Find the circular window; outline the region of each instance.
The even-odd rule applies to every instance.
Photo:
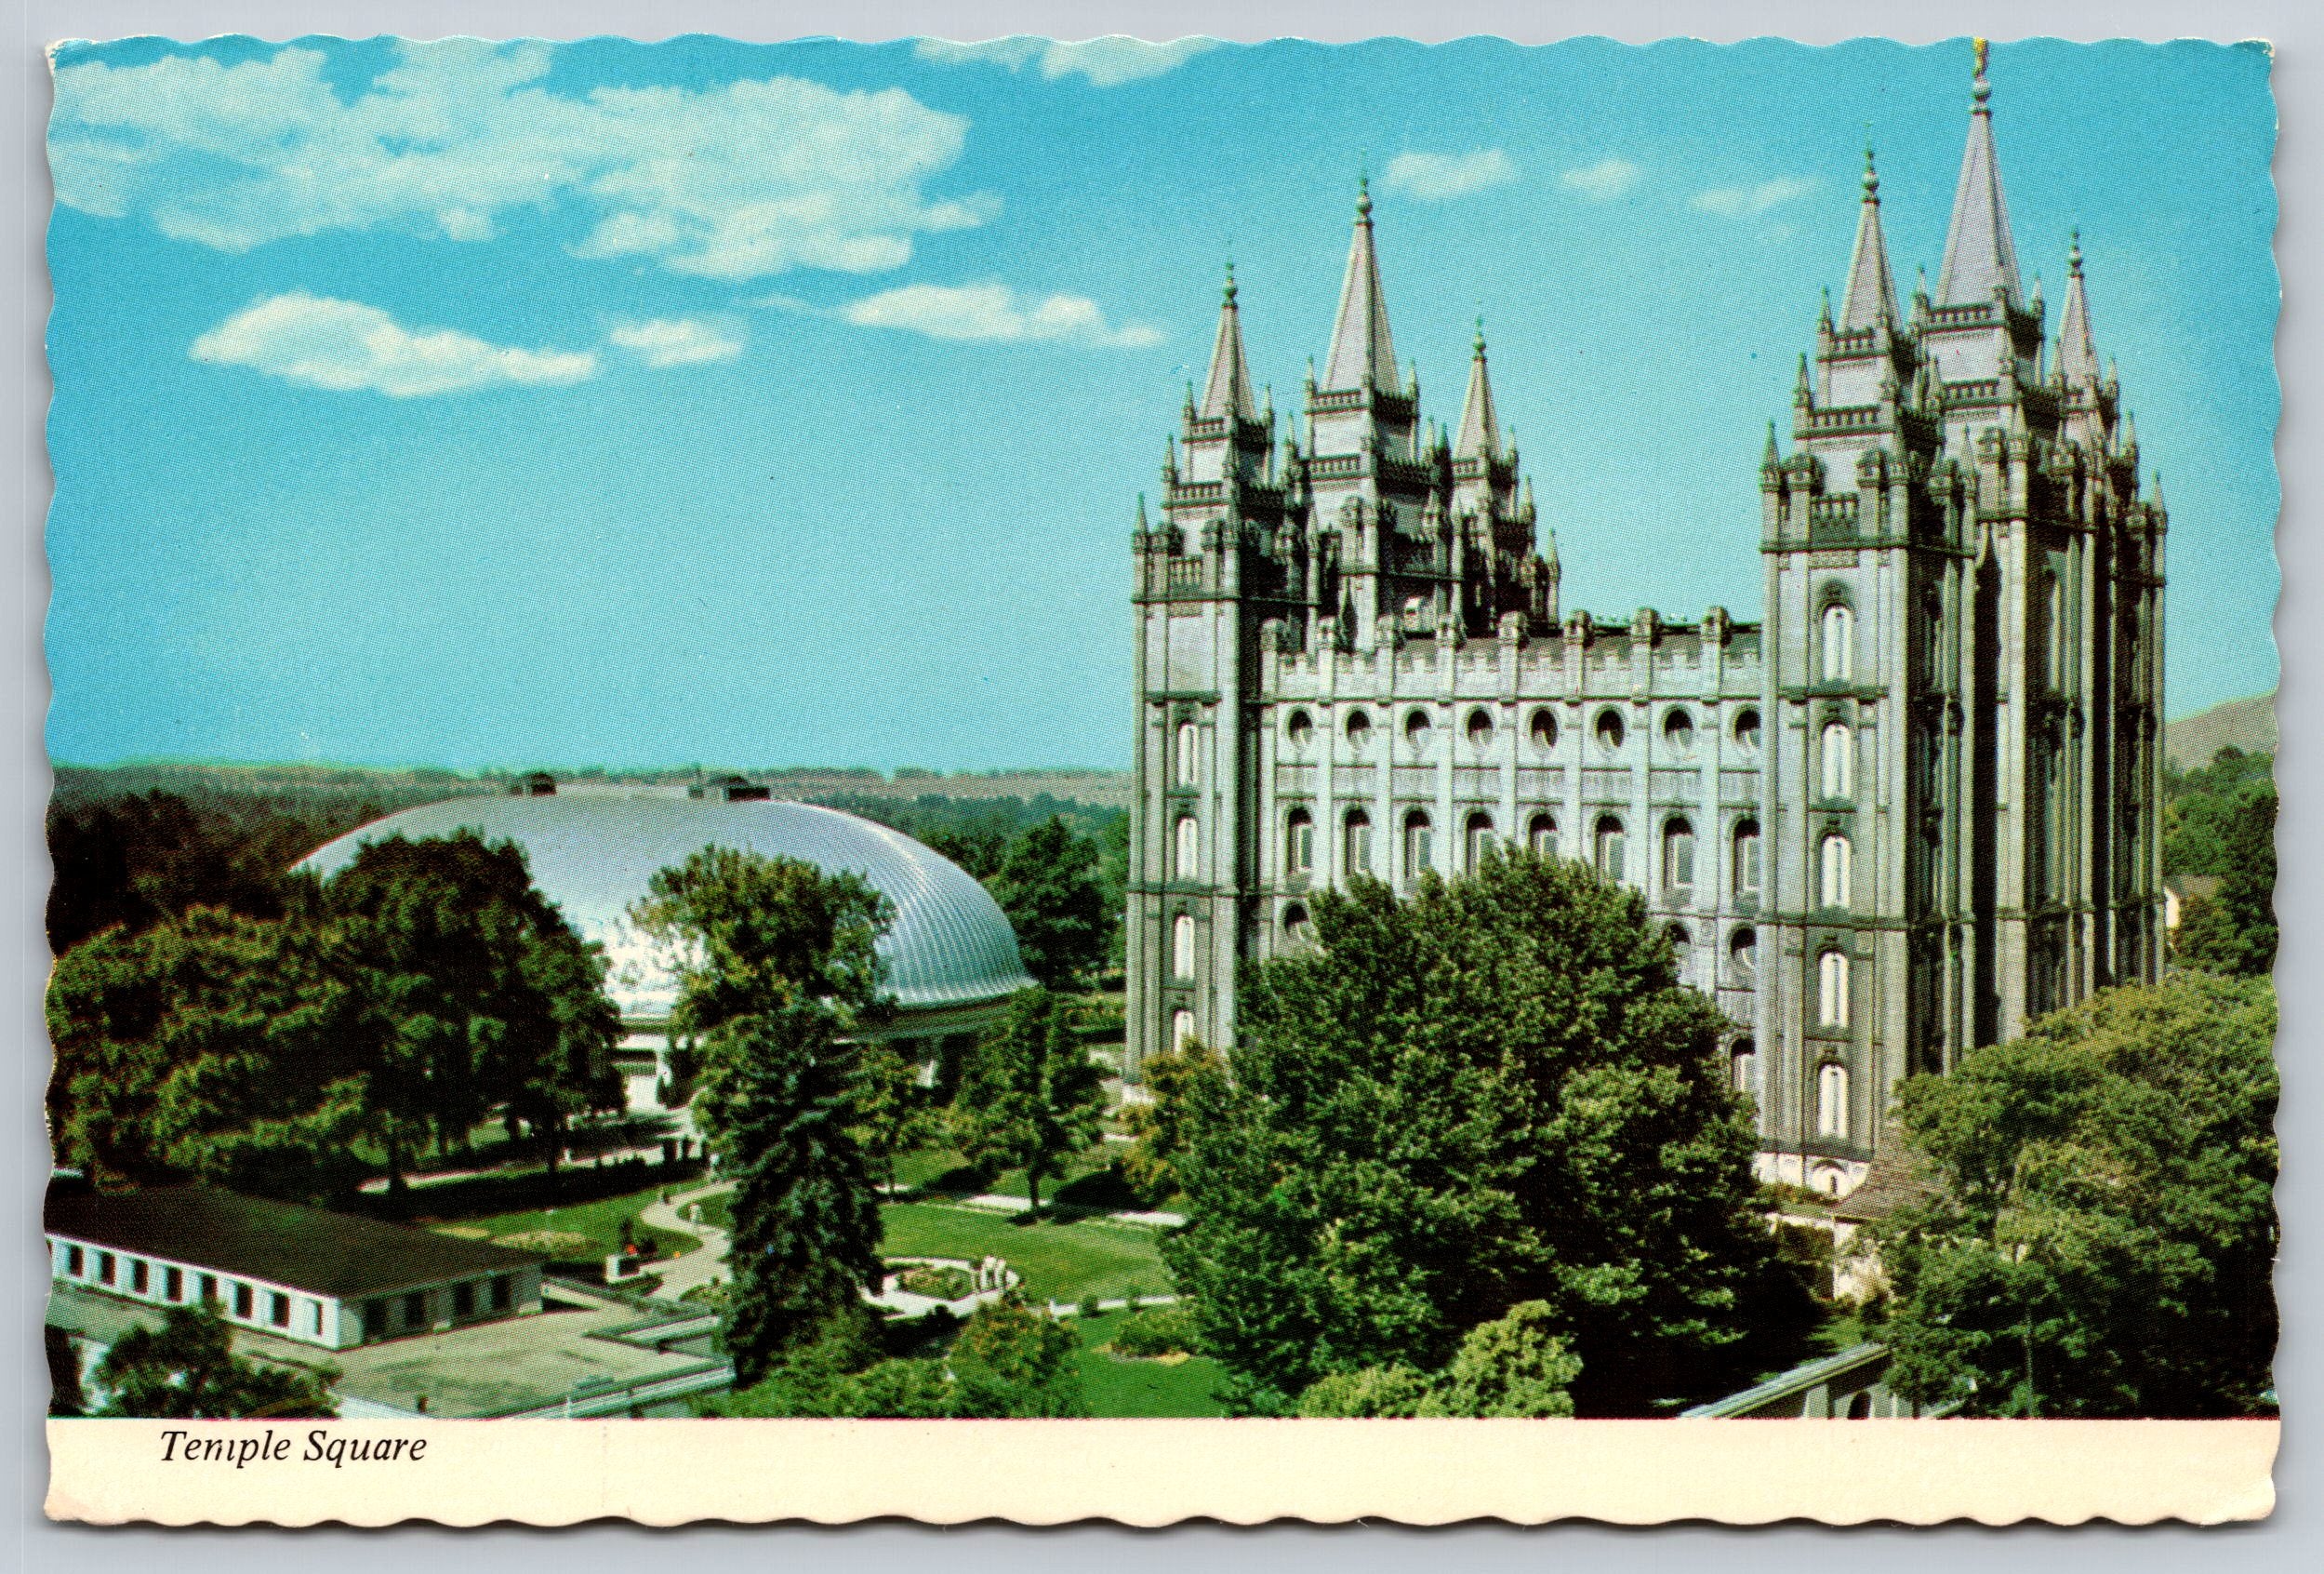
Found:
[[[1305,710],[1294,710],[1288,718],[1286,727],[1288,740],[1294,748],[1304,750],[1311,743],[1313,727],[1311,718]]]
[[[1608,752],[1618,750],[1623,744],[1626,734],[1626,726],[1618,711],[1609,708],[1600,712],[1595,723],[1594,731],[1599,747]]]
[[[1468,741],[1474,746],[1481,748],[1490,742],[1494,730],[1494,724],[1491,714],[1482,708],[1471,710],[1467,719],[1466,729]]]
[[[1666,714],[1663,727],[1666,742],[1673,751],[1682,754],[1693,752],[1694,738],[1694,726],[1691,714],[1683,708],[1675,708]]]
[[[1534,712],[1530,723],[1530,735],[1534,747],[1546,751],[1556,747],[1559,736],[1559,727],[1556,714],[1545,708]]]
[[[1760,739],[1760,719],[1756,708],[1746,708],[1737,714],[1733,725],[1733,734],[1736,743],[1746,751],[1757,751]]]
[[[1425,745],[1430,734],[1432,724],[1428,714],[1425,710],[1415,709],[1408,713],[1404,725],[1405,733],[1409,741],[1415,747]]]
[[[1367,740],[1371,727],[1370,718],[1365,711],[1358,709],[1349,713],[1345,723],[1346,735],[1351,746],[1361,749]]]

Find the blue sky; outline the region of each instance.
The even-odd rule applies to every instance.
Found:
[[[1222,261],[1235,258],[1254,374],[1288,407],[1328,334],[1359,169],[1370,168],[1393,330],[1437,418],[1456,419],[1472,317],[1484,313],[1499,400],[1560,544],[1568,607],[1760,612],[1758,455],[1850,245],[1868,127],[1899,280],[1937,264],[1970,103],[1968,46],[1231,45],[746,46],[699,38],[525,46],[132,41],[60,51],[52,232],[51,755],[76,764],[153,757],[453,765],[910,765],[950,769],[1127,763],[1131,514],[1210,344]],[[2167,679],[2173,715],[2275,683],[2273,108],[2258,47],[2025,43],[1993,49],[1996,131],[2021,263],[2062,304],[2068,231],[2079,224],[2099,352],[2112,356],[2172,514]]]

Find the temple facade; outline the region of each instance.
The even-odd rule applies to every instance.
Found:
[[[2111,983],[2155,980],[2161,965],[2162,499],[2141,489],[2137,446],[2112,368],[2099,363],[2078,242],[2054,340],[2038,289],[2023,290],[1998,165],[1982,56],[1940,277],[1900,300],[1881,234],[1879,186],[1869,157],[1842,304],[1825,303],[1799,372],[1786,447],[1771,422],[1760,474],[1763,620],[1742,622],[1717,607],[1688,621],[1642,609],[1623,623],[1560,610],[1557,551],[1497,417],[1481,329],[1456,428],[1423,424],[1417,378],[1396,362],[1368,192],[1360,193],[1336,322],[1299,416],[1283,422],[1254,396],[1230,271],[1205,387],[1189,398],[1164,463],[1158,518],[1140,501],[1135,540],[1137,713],[1128,923],[1128,1067],[1194,1038],[1232,1050],[1239,968],[1303,942],[1312,892],[1364,874],[1408,892],[1426,873],[1456,878],[1496,843],[1580,860],[1640,891],[1693,984],[1712,994],[1733,1024],[1724,1051],[1760,1114],[1763,1173],[1837,1194],[1862,1178],[1896,1085]],[[1743,550],[1743,520],[1705,547]]]

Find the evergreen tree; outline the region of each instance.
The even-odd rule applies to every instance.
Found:
[[[1053,816],[1015,838],[989,882],[992,894],[1014,927],[1026,971],[1046,988],[1068,991],[1087,986],[1105,961],[1113,923],[1098,876],[1097,846],[1073,834],[1059,817]]]
[[[1193,1088],[1202,1081],[1226,1075],[1226,1063],[1217,1052],[1198,1042],[1189,1042],[1183,1049],[1163,1051],[1147,1058],[1140,1075],[1150,1100],[1143,1104],[1124,1104],[1121,1116],[1133,1140],[1122,1155],[1122,1169],[1128,1183],[1153,1205],[1161,1206],[1180,1189],[1176,1166],[1189,1140],[1189,1111]]]
[[[1164,1245],[1181,1291],[1195,1298],[1206,1349],[1230,1370],[1226,1397],[1240,1409],[1280,1414],[1321,1377],[1374,1367],[1441,1368],[1469,1330],[1535,1301],[1582,1367],[1574,1395],[1587,1413],[1644,1413],[1659,1401],[1716,1392],[1739,1377],[1748,1333],[1806,1311],[1804,1291],[1783,1272],[1754,1208],[1753,1132],[1715,1054],[1725,1023],[1706,998],[1679,983],[1670,940],[1648,923],[1642,898],[1566,860],[1489,856],[1471,877],[1448,884],[1431,876],[1409,903],[1370,879],[1314,898],[1315,946],[1256,967],[1245,994],[1231,1075],[1199,1078],[1187,1099],[1188,1143],[1175,1167],[1189,1201],[1190,1225]]]
[[[890,1039],[866,1044],[859,1054],[856,1075],[855,1114],[868,1154],[880,1165],[889,1197],[896,1195],[896,1160],[898,1154],[928,1140],[939,1122],[921,1081],[921,1064],[902,1053]]]
[[[183,1305],[168,1308],[160,1329],[134,1327],[113,1343],[96,1372],[97,1386],[109,1396],[100,1415],[158,1419],[329,1418],[337,1414],[328,1390],[339,1375],[327,1369],[314,1375],[241,1360],[232,1354],[230,1329],[211,1308]]]
[[[1906,1083],[1897,1104],[1904,1132],[1943,1185],[1936,1198],[1899,1211],[1871,1232],[1892,1290],[1882,1339],[1894,1353],[1890,1385],[1920,1405],[1957,1404],[1972,1416],[2204,1418],[2264,1412],[2278,1325],[2270,1280],[2277,1241],[2275,1001],[2265,981],[2196,975],[2154,987],[2116,989],[2036,1020],[2019,1041],[1972,1051],[1951,1075]]]
[[[959,1142],[972,1163],[981,1166],[1021,1165],[1026,1170],[1032,1211],[1039,1213],[1042,1180],[1061,1170],[1065,1160],[1098,1140],[1104,1109],[1103,1076],[1079,1035],[1079,1013],[1071,1002],[1042,988],[1022,991],[1010,1001],[1003,1021],[982,1040],[970,1062],[955,1104],[954,1122]]]
[[[2250,977],[2264,977],[2273,969],[2278,935],[2274,905],[2277,862],[2274,834],[2278,794],[2270,783],[2243,792],[2214,826],[2218,840],[2216,894],[2187,899],[2177,938],[2178,959],[2191,967]]]

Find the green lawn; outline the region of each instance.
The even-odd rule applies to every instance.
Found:
[[[1083,1392],[1093,1416],[1101,1418],[1219,1417],[1227,1413],[1213,1395],[1225,1374],[1216,1361],[1200,1355],[1171,1366],[1156,1360],[1134,1360],[1116,1357],[1096,1348],[1109,1339],[1112,1330],[1128,1314],[1114,1312],[1089,1318],[1072,1318],[1081,1342],[1080,1367]]]
[[[621,1221],[635,1219],[642,1209],[658,1200],[662,1188],[656,1186],[630,1194],[553,1207],[464,1218],[446,1218],[437,1222],[459,1227],[463,1231],[483,1230],[487,1240],[531,1231],[552,1231],[585,1235],[598,1242],[605,1254],[618,1249]],[[633,1224],[636,1239],[658,1241],[662,1257],[691,1249],[699,1244],[695,1236],[669,1231],[656,1231]]]
[[[891,1256],[936,1256],[976,1261],[989,1255],[1003,1258],[1023,1276],[1029,1297],[1075,1303],[1087,1294],[1110,1299],[1128,1293],[1149,1296],[1169,1293],[1171,1281],[1158,1253],[1159,1234],[1155,1230],[1096,1220],[1016,1223],[1004,1216],[937,1203],[898,1203],[884,1207],[883,1253]]]

